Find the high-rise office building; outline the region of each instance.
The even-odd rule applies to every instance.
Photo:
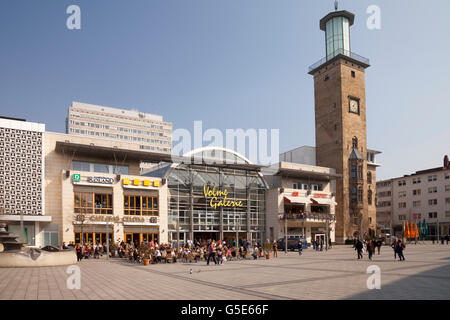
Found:
[[[163,116],[140,112],[136,110],[126,110],[77,102],[73,102],[68,111],[68,116],[66,120],[66,133],[73,135],[77,135],[116,140],[128,143],[138,149],[164,153],[171,153],[171,145],[172,123],[163,121]]]

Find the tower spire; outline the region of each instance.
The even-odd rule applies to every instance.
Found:
[[[335,0],[334,4],[335,8],[335,11],[338,11],[338,0]]]

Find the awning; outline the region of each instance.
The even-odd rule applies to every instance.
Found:
[[[338,204],[331,199],[323,198],[312,198],[310,199],[312,204],[327,205],[336,205]]]
[[[287,203],[301,204],[305,205],[310,202],[308,200],[308,199],[304,197],[294,196],[284,196],[284,202]]]

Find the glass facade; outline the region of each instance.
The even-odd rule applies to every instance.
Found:
[[[344,17],[337,17],[329,20],[326,24],[326,43],[327,61],[339,54],[350,55],[350,27],[349,20]]]
[[[265,196],[266,188],[264,182],[257,171],[253,169],[235,169],[230,166],[179,164],[172,167],[168,172],[167,177],[169,192],[168,211],[169,241],[177,239],[179,234],[180,239],[190,240],[221,239],[235,239],[237,232],[240,239],[259,241],[265,238],[265,223],[266,219]],[[222,159],[230,159],[237,156],[220,150],[213,156]],[[241,158],[236,163],[246,162]]]

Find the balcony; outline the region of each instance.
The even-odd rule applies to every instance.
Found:
[[[279,215],[279,217],[280,221],[284,221],[285,217],[288,221],[293,221],[298,220],[302,221],[305,220],[311,220],[324,221],[328,220],[331,221],[335,221],[335,216],[329,213],[307,212],[303,213],[288,213],[283,215],[283,214]]]
[[[318,68],[325,63],[332,60],[338,56],[344,56],[349,58],[353,60],[358,63],[363,64],[364,67],[368,67],[370,64],[370,60],[357,54],[347,50],[345,50],[342,48],[337,50],[328,56],[323,58],[309,67],[309,73],[310,73]]]

